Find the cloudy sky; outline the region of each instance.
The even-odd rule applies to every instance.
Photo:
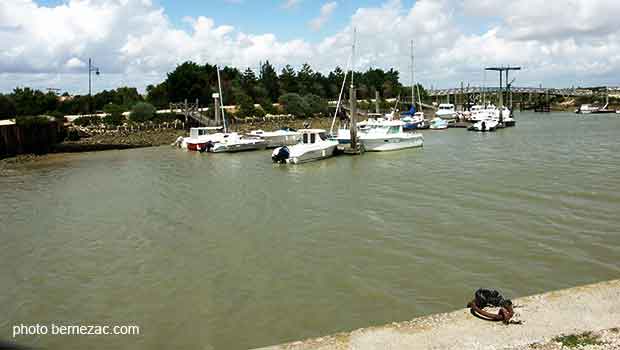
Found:
[[[296,67],[307,61],[317,70],[328,72],[338,65],[345,66],[349,55],[353,29],[357,27],[358,49],[356,69],[395,67],[402,72],[401,82],[410,84],[410,41],[415,40],[416,77],[426,86],[453,87],[461,84],[481,85],[484,81],[496,83],[497,76],[483,73],[483,67],[489,65],[521,65],[524,70],[516,75],[516,86],[549,86],[620,85],[620,0],[382,0],[62,0],[0,0],[0,91],[10,91],[16,86],[29,86],[41,89],[51,87],[74,93],[85,93],[88,87],[87,72],[88,57],[92,57],[102,73],[95,81],[95,91],[127,85],[143,89],[148,84],[160,82],[176,65],[188,60],[233,65],[241,69],[256,68],[261,61],[269,60],[279,68],[288,63]]]

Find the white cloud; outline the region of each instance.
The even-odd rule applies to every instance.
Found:
[[[285,0],[282,5],[282,7],[286,9],[290,9],[296,7],[300,4],[302,0]]]
[[[147,84],[161,81],[167,72],[186,60],[234,65],[239,68],[254,67],[261,61],[269,60],[278,66],[308,62],[319,71],[327,72],[337,65],[344,66],[349,53],[353,28],[358,29],[358,47],[357,70],[372,67],[395,68],[403,72],[402,83],[409,83],[409,43],[413,38],[416,48],[416,75],[425,85],[454,86],[461,83],[482,84],[484,65],[499,64],[517,64],[525,67],[518,75],[517,85],[549,85],[618,84],[617,78],[620,74],[620,29],[612,15],[620,12],[620,3],[616,0],[561,0],[504,2],[497,0],[417,0],[412,7],[405,7],[400,0],[388,0],[382,6],[357,9],[343,29],[313,44],[303,39],[282,41],[273,34],[244,33],[232,26],[217,24],[214,19],[204,16],[185,18],[186,30],[171,23],[163,10],[147,0],[71,0],[51,7],[39,6],[32,0],[1,0],[0,5],[0,85],[0,90],[10,90],[15,86],[29,83],[42,88],[53,85],[76,92],[84,92],[83,75],[84,64],[91,56],[103,74],[97,78],[96,88],[112,88],[122,84],[143,88]],[[314,27],[321,28],[336,8],[335,1],[324,5]],[[464,27],[464,23],[479,23],[478,28]],[[295,6],[301,0],[288,0],[285,4]]]
[[[309,22],[310,27],[315,31],[319,31],[328,20],[336,9],[338,5],[337,1],[332,1],[323,5],[320,10],[320,15]]]

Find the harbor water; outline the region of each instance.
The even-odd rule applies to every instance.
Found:
[[[565,113],[540,114],[522,113],[517,115],[517,127],[490,133],[475,133],[460,129],[424,132],[425,148],[341,157],[295,166],[273,165],[268,151],[233,154],[196,154],[165,147],[52,156],[5,171],[0,179],[0,311],[0,339],[48,349],[242,349],[268,345],[463,308],[478,287],[498,288],[509,298],[620,277],[620,137],[620,118],[614,115],[582,116]],[[59,336],[45,335],[11,338],[14,324],[138,325],[140,336]]]

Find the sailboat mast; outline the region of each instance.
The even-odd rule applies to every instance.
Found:
[[[415,95],[414,91],[415,83],[415,76],[414,71],[415,73],[414,64],[414,47],[413,40],[411,40],[411,79],[412,83],[411,87],[412,105],[415,109]]]
[[[224,131],[226,133],[228,132],[225,114],[224,103],[223,98],[221,81],[220,74],[219,65],[216,65],[217,74],[218,82],[218,86],[220,97],[220,101],[221,101],[220,105],[221,109]]]

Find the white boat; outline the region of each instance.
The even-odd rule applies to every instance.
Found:
[[[433,130],[444,130],[448,128],[448,122],[442,118],[436,117],[437,118],[433,118],[430,123],[430,129]]]
[[[473,106],[470,113],[469,121],[476,122],[484,120],[493,119],[499,121],[500,119],[500,110],[495,106],[491,104],[486,106]],[[501,114],[502,118],[505,122],[508,121],[514,124],[514,120],[511,116],[511,112],[508,108],[504,106],[501,110]]]
[[[265,149],[267,146],[267,141],[257,137],[244,137],[235,132],[225,134],[220,142],[211,143],[207,143],[206,150],[213,153],[226,153]]]
[[[301,133],[293,129],[287,128],[270,132],[266,132],[262,130],[255,130],[250,132],[250,136],[259,137],[263,139],[267,142],[267,148],[274,148],[283,146],[287,146],[297,144],[301,138]]]
[[[222,140],[225,134],[221,132],[222,127],[198,127],[194,128],[191,128],[189,137],[180,137],[176,140],[174,144],[183,149],[191,151],[205,151],[208,143],[214,143],[218,142]]]
[[[491,131],[495,131],[499,124],[499,122],[493,119],[489,119],[485,120],[479,121],[478,122],[471,126],[468,130],[473,131],[486,132]]]
[[[589,104],[582,104],[575,112],[578,114],[589,114],[594,113],[600,110],[600,107],[591,105]]]
[[[328,139],[326,131],[322,129],[300,129],[301,137],[300,143],[290,146],[285,146],[274,149],[272,156],[273,163],[296,164],[320,160],[333,156],[335,150],[338,143],[336,140]]]
[[[435,113],[435,116],[439,118],[446,119],[455,119],[457,116],[456,110],[454,104],[448,103],[442,103],[444,104],[439,104],[438,109]]]
[[[409,133],[404,131],[405,124],[402,120],[369,119],[358,124],[358,136],[359,140],[363,146],[365,151],[371,152],[392,151],[410,148],[423,147],[424,140],[423,135],[416,133]],[[339,129],[337,139],[340,144],[346,144],[350,143],[350,131],[347,129]]]

